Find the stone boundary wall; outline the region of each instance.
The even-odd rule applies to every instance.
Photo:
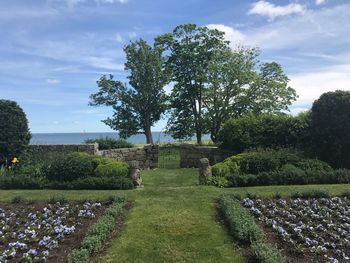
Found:
[[[76,152],[85,152],[89,154],[97,154],[98,150],[98,144],[96,143],[94,144],[72,144],[52,145],[43,145],[45,144],[39,145],[29,145],[29,150],[31,153],[38,154],[60,153],[67,154],[67,153]]]
[[[193,167],[197,168],[200,167],[200,159],[205,158],[209,159],[210,165],[213,165],[217,163],[222,161],[228,157],[233,155],[232,151],[223,150],[217,147],[203,146],[197,146],[190,144],[184,144],[180,145],[180,167],[183,168],[188,168]]]
[[[142,148],[125,148],[106,150],[102,150],[98,152],[98,156],[99,155],[111,158],[115,160],[127,162],[130,165],[133,160],[138,161],[141,169],[153,169],[158,167],[158,163],[159,147],[158,145],[146,145]]]
[[[66,144],[58,145],[29,145],[29,151],[34,154],[39,154],[41,155],[58,153],[67,154],[73,152],[83,152],[94,155],[106,156],[115,160],[122,161],[131,164],[132,161],[137,160],[141,169],[153,169],[158,167],[158,163],[159,145],[146,145],[142,148],[125,148],[106,150],[99,150],[97,142],[94,144],[76,144],[64,145]]]

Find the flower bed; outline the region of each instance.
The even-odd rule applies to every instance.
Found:
[[[349,262],[350,250],[350,201],[345,197],[335,197],[331,198],[317,198],[305,199],[301,198],[287,199],[276,199],[268,200],[243,198],[242,204],[250,210],[260,222],[270,230],[282,240],[282,246],[286,251],[292,255],[299,255],[300,259],[296,261],[313,262],[330,262],[334,263],[341,262]]]
[[[43,262],[50,261],[55,262],[67,260],[67,255],[69,251],[80,243],[87,229],[105,210],[105,204],[97,203],[68,203],[62,204],[58,202],[53,204],[45,203],[21,204],[0,204],[0,262]]]

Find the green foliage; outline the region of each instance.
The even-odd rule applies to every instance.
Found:
[[[95,139],[89,139],[85,140],[85,143],[91,144],[92,143],[98,143],[99,147],[99,150],[105,150],[121,148],[131,148],[135,146],[131,143],[123,139],[116,139],[106,136],[107,137],[103,137]]]
[[[63,204],[65,204],[69,201],[63,196],[52,196],[51,198],[50,196],[49,202],[50,204],[54,204],[58,203]]]
[[[271,185],[316,184],[327,184],[350,183],[350,170],[342,169],[334,170],[325,162],[314,159],[304,159],[299,153],[285,149],[274,150],[268,149],[261,149],[243,153],[228,158],[221,163],[215,164],[212,168],[212,177],[208,179],[208,183],[219,187]]]
[[[117,190],[132,189],[134,186],[132,181],[130,178],[110,177],[85,177],[87,178],[82,178],[67,182],[53,181],[47,182],[49,183],[44,184],[43,188],[58,189],[80,189],[103,190]]]
[[[68,262],[71,263],[88,263],[89,261],[89,251],[86,249],[74,249],[71,253],[68,258]]]
[[[219,134],[219,140],[222,148],[229,149],[239,153],[250,148],[283,147],[300,147],[304,142],[308,127],[308,119],[305,114],[295,117],[283,114],[247,114],[239,118],[231,119],[224,124]]]
[[[150,46],[142,39],[127,45],[124,49],[127,60],[125,64],[125,69],[130,73],[128,76],[130,87],[126,86],[122,81],[114,80],[112,75],[106,76],[102,76],[97,83],[100,89],[97,93],[90,96],[91,100],[90,105],[95,106],[103,105],[113,107],[114,112],[112,117],[102,121],[116,131],[117,130],[122,138],[126,138],[141,131],[145,134],[147,143],[153,143],[151,128],[161,117],[167,108],[166,102],[167,98],[163,87],[169,82],[169,74],[163,67],[163,59],[159,48]]]
[[[252,242],[251,246],[253,251],[254,255],[258,262],[265,263],[282,263],[284,262],[283,257],[278,249],[264,242]]]
[[[311,122],[310,126],[312,147],[316,156],[330,164],[334,167],[341,168],[350,168],[350,95],[350,91],[338,91],[325,93],[317,100],[313,104],[311,112]]]
[[[0,176],[0,189],[41,189],[43,186],[43,180],[40,178],[33,177],[25,175],[6,175],[4,176]]]
[[[99,164],[95,170],[95,174],[98,176],[103,177],[127,177],[129,172],[129,165],[123,162],[114,161],[104,164]]]
[[[60,181],[65,182],[71,181],[82,178],[86,178],[90,176],[93,176],[94,166],[92,159],[90,155],[85,153],[70,153],[63,157],[59,158],[52,162],[47,171],[46,177],[47,177],[49,181]]]
[[[230,230],[230,233],[238,242],[250,244],[253,240],[254,241],[262,240],[264,237],[264,233],[255,222],[253,217],[249,213],[246,209],[243,208],[238,200],[234,197],[228,194],[224,194],[219,199],[221,207],[221,210]]]
[[[69,256],[69,262],[73,263],[88,262],[90,256],[95,254],[102,248],[104,243],[115,227],[116,219],[122,214],[125,203],[125,199],[121,198],[115,198],[115,200],[106,210],[103,216],[99,218],[97,222],[90,227],[82,243],[81,248],[74,250]]]
[[[21,108],[16,102],[7,100],[0,100],[0,165],[7,165],[14,157],[18,157],[26,148],[29,143],[31,136],[28,126],[28,122],[25,114]]]
[[[330,196],[328,192],[320,190],[313,190],[309,191],[305,191],[301,193],[297,192],[294,193],[290,196],[293,198],[325,198],[329,198]]]

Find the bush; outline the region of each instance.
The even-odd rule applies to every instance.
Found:
[[[221,206],[221,210],[230,230],[230,234],[238,241],[242,243],[246,243],[250,244],[250,242],[264,239],[264,234],[257,224],[255,223],[254,219],[245,208],[242,207],[240,203],[236,198],[227,194],[221,196],[219,200]]]
[[[229,149],[237,153],[239,153],[251,148],[267,147],[271,148],[278,147],[297,147],[303,144],[305,140],[304,138],[307,134],[309,123],[307,115],[303,114],[296,117],[283,114],[262,114],[258,115],[252,114],[248,114],[241,117],[227,121],[223,126],[219,134],[219,141],[222,148]]]
[[[314,102],[311,111],[311,122],[310,126],[312,147],[316,156],[322,160],[330,164],[334,167],[341,168],[350,168],[350,95],[350,91],[341,91],[340,90],[333,92],[328,92],[321,95],[319,99]]]
[[[283,257],[278,249],[264,242],[252,242],[252,245],[251,245],[254,255],[258,262],[265,263],[282,263],[284,262]]]
[[[0,166],[5,165],[13,159],[11,158],[17,157],[23,152],[29,143],[31,136],[28,126],[28,122],[25,114],[18,104],[16,102],[7,100],[0,100],[0,162]]]
[[[81,248],[74,250],[69,256],[69,263],[77,263],[88,262],[90,256],[98,252],[102,247],[107,238],[113,230],[115,226],[116,220],[121,214],[123,212],[123,208],[125,204],[125,198],[115,198],[113,203],[106,210],[103,216],[93,225],[89,229],[86,236],[83,241]]]
[[[325,162],[314,159],[303,159],[301,155],[295,152],[284,149],[276,150],[268,150],[258,150],[251,152],[242,153],[228,158],[221,163],[215,164],[212,168],[212,177],[208,178],[208,184],[223,187],[252,186],[266,185],[319,184],[327,184],[350,183],[350,170],[342,169],[334,170]]]
[[[70,153],[63,157],[59,158],[52,162],[47,171],[46,177],[51,181],[71,181],[82,178],[86,178],[93,175],[94,171],[94,164],[90,155],[85,153]]]
[[[122,177],[118,178],[112,177],[88,177],[86,178],[82,178],[72,181],[68,182],[52,181],[46,184],[45,183],[45,188],[56,189],[82,189],[103,190],[119,190],[132,189],[134,186],[132,180],[129,178]]]
[[[127,177],[129,172],[129,165],[123,162],[113,161],[114,162],[110,162],[103,164],[104,163],[99,164],[95,170],[95,174],[98,176],[103,177]]]
[[[0,189],[39,189],[43,188],[44,181],[40,178],[33,177],[25,175],[6,175],[4,176],[0,176]]]
[[[121,148],[131,148],[135,146],[131,143],[123,139],[115,139],[108,137],[100,137],[102,138],[94,139],[89,139],[85,140],[85,143],[98,143],[99,147],[99,150],[105,150]]]

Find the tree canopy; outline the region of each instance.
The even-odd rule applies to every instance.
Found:
[[[103,75],[97,83],[99,88],[98,92],[90,96],[91,100],[90,105],[95,106],[101,105],[113,107],[113,116],[102,121],[115,130],[119,131],[120,137],[125,138],[138,133],[145,134],[147,143],[153,144],[151,128],[156,122],[160,120],[161,116],[165,111],[167,107],[167,97],[164,90],[164,86],[169,82],[169,75],[163,66],[163,60],[160,49],[149,46],[143,39],[138,41],[132,42],[125,47],[126,59],[125,68],[129,73],[128,77],[129,85],[125,84],[118,80],[114,80],[113,75]]]

